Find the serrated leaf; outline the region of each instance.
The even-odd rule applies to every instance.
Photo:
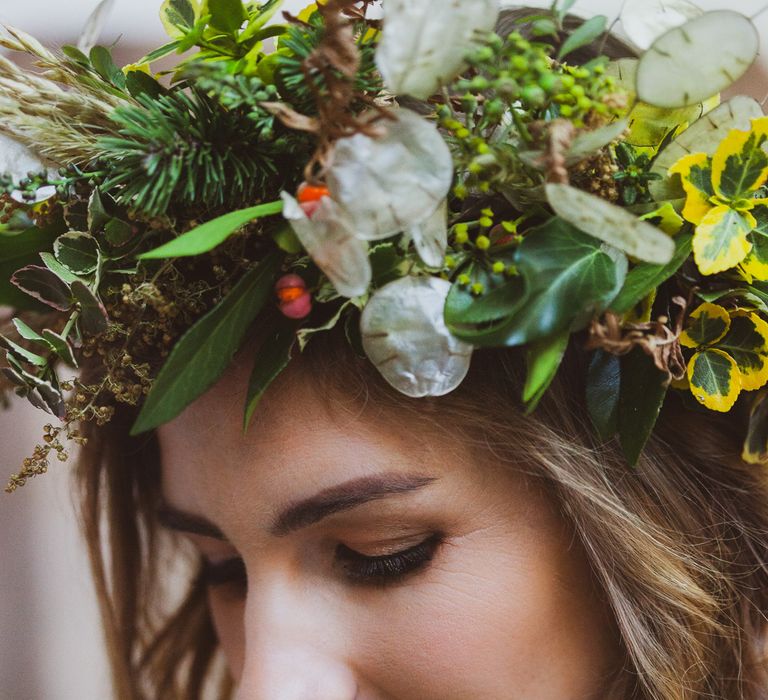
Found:
[[[537,406],[554,379],[563,360],[570,336],[570,331],[566,331],[531,344],[527,349],[527,371],[526,380],[523,391],[523,400],[526,405],[526,413],[531,413]]]
[[[710,303],[704,303],[699,306],[689,315],[684,329],[680,337],[680,342],[684,347],[693,348],[714,344],[723,338],[729,330],[731,323],[731,318],[727,310],[721,306]]]
[[[656,40],[640,60],[637,73],[637,93],[640,100],[656,106],[673,109],[701,102],[723,90],[740,78],[754,62],[759,50],[759,35],[752,21],[739,13],[728,9],[709,12],[665,33]]]
[[[220,303],[198,321],[176,344],[158,375],[131,432],[134,435],[147,431],[175,417],[218,380],[239,348],[251,324],[261,311],[270,297],[274,281],[282,262],[282,254],[274,252],[269,255],[256,267],[249,271]]]
[[[139,256],[138,259],[159,259],[192,256],[199,255],[210,251],[222,243],[230,236],[241,229],[245,225],[257,219],[277,214],[283,210],[283,201],[276,201],[236,211],[231,212],[203,224],[181,235],[172,241]]]
[[[69,232],[57,238],[54,244],[54,253],[58,261],[71,272],[76,275],[86,275],[95,271],[99,263],[99,249],[95,238],[85,232]]]
[[[72,295],[68,286],[55,274],[45,267],[30,265],[15,272],[11,278],[11,283],[20,289],[48,306],[61,311],[66,311],[72,307]]]
[[[71,285],[72,293],[79,306],[80,311],[79,322],[80,326],[84,332],[89,335],[96,335],[106,330],[108,323],[108,318],[106,310],[101,302],[95,294],[85,283],[80,280],[75,280]]]
[[[668,389],[667,376],[656,368],[652,359],[639,348],[635,348],[633,351],[621,358],[621,383],[618,413],[619,438],[622,450],[630,465],[635,466],[656,423]]]
[[[607,30],[607,17],[603,15],[597,15],[587,20],[571,33],[561,46],[558,52],[558,60],[561,60],[571,53],[583,47],[591,44]]]
[[[290,361],[293,348],[296,342],[296,324],[286,319],[282,319],[269,326],[269,330],[264,335],[264,339],[257,352],[249,382],[245,406],[244,423],[244,430],[247,430],[253,414],[266,390],[287,366]]]
[[[692,248],[692,233],[681,233],[675,240],[675,251],[671,261],[665,265],[655,265],[648,263],[642,263],[632,268],[629,272],[622,290],[611,304],[611,309],[618,314],[625,314],[655,289],[677,272],[690,255]]]
[[[465,57],[484,34],[493,30],[499,10],[499,0],[465,0],[451,5],[449,13],[445,11],[443,0],[388,0],[384,7],[384,24],[381,38],[376,51],[376,62],[388,89],[396,94],[407,94],[420,99],[426,99],[461,72],[465,63]],[[439,22],[433,21],[436,16],[441,17]]]
[[[718,147],[731,129],[749,130],[752,118],[762,117],[762,108],[758,102],[750,97],[739,95],[720,105],[696,121],[678,136],[660,152],[651,168],[651,172],[663,176],[662,180],[650,181],[649,186],[650,192],[656,201],[679,198],[679,189],[672,184],[667,176],[669,169],[683,157],[692,153],[704,153],[709,157],[713,156]]]
[[[591,420],[601,440],[606,441],[613,437],[618,430],[618,410],[620,395],[621,362],[619,357],[602,350],[596,350],[590,360],[587,377],[586,392],[586,399],[587,409]]]
[[[688,365],[687,373],[691,391],[695,398],[709,409],[721,412],[728,412],[733,406],[742,388],[740,372],[734,359],[726,352],[716,349],[707,349],[694,355]]]
[[[600,198],[567,185],[550,183],[546,185],[547,198],[554,211],[561,217],[583,231],[643,261],[663,265],[669,263],[673,256],[675,248],[674,242],[663,232],[627,211]]]

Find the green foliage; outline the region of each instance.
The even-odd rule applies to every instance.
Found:
[[[176,344],[157,377],[131,432],[134,435],[147,431],[173,418],[211,386],[223,373],[241,344],[251,324],[266,305],[282,261],[282,254],[273,251],[258,265],[245,274],[223,301],[195,323],[192,327]]]
[[[209,251],[221,244],[230,236],[239,230],[245,225],[260,218],[281,213],[283,204],[281,200],[229,213],[205,223],[183,234],[165,245],[140,255],[138,259],[157,259],[200,255]]]
[[[531,413],[536,407],[554,379],[565,355],[570,335],[568,330],[551,337],[543,339],[530,345],[527,351],[527,374],[523,392],[523,400],[526,405],[526,413]]]
[[[176,90],[154,99],[139,95],[140,105],[120,108],[112,115],[121,136],[100,139],[101,161],[108,172],[102,189],[112,192],[119,203],[147,217],[156,217],[174,210],[206,212],[224,207],[235,208],[245,202],[262,199],[270,192],[275,194],[295,176],[297,165],[271,141],[272,134],[246,112],[221,108],[214,100],[196,90],[188,92]]]
[[[39,261],[38,252],[52,250],[53,242],[61,231],[60,224],[45,228],[29,227],[22,231],[0,231],[0,305],[12,307],[18,310],[24,310],[30,308],[40,308],[29,295],[25,293],[11,281],[12,274],[21,268]]]
[[[571,53],[583,47],[591,44],[599,38],[607,29],[607,17],[601,15],[597,15],[584,22],[568,36],[561,46],[558,52],[558,60],[562,60]]]
[[[588,413],[597,433],[601,440],[606,441],[613,437],[618,430],[618,411],[621,383],[621,363],[619,357],[602,350],[596,350],[591,357],[587,374],[586,391],[586,401]]]

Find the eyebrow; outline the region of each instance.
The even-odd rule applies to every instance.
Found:
[[[311,497],[291,503],[280,512],[269,529],[272,535],[281,537],[314,524],[334,514],[389,496],[403,494],[418,490],[436,481],[436,477],[407,474],[380,474],[357,478],[323,490]],[[204,517],[177,509],[164,503],[157,511],[158,520],[161,525],[169,529],[221,540],[227,539],[218,527]]]

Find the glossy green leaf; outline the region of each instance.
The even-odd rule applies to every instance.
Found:
[[[561,60],[574,51],[591,44],[597,40],[607,29],[607,17],[601,15],[597,15],[587,20],[571,33],[561,46],[558,53],[558,59]]]
[[[692,247],[692,233],[682,232],[675,238],[675,251],[670,262],[665,265],[657,265],[645,263],[638,264],[629,271],[624,285],[620,293],[611,304],[611,309],[618,314],[625,314],[655,289],[677,272],[691,253]]]
[[[735,361],[740,372],[742,389],[750,391],[760,389],[768,380],[768,324],[755,313],[736,315],[732,318],[727,334],[716,345],[717,349],[727,352]]]
[[[567,348],[570,335],[569,331],[565,331],[556,335],[531,344],[527,349],[526,357],[527,361],[527,374],[523,392],[523,400],[526,405],[526,414],[534,411],[543,396],[553,381],[562,362]]]
[[[449,328],[456,337],[478,346],[521,345],[554,335],[564,330],[583,327],[593,315],[607,308],[622,286],[627,273],[627,262],[625,256],[612,256],[598,240],[580,231],[561,219],[554,217],[544,224],[530,231],[516,252],[515,261],[525,286],[517,301],[516,311],[492,326],[480,328],[448,323]]]
[[[635,348],[633,351],[621,358],[621,384],[618,411],[618,426],[620,443],[625,456],[630,464],[635,465],[656,423],[668,389],[666,375],[656,368],[652,359],[639,348]]]
[[[247,429],[255,410],[268,387],[287,366],[291,358],[292,352],[297,340],[296,335],[296,322],[283,318],[269,325],[269,329],[264,335],[264,339],[258,349],[249,382],[244,415],[244,431]]]
[[[69,287],[54,273],[45,267],[30,265],[15,272],[11,278],[11,282],[20,289],[48,306],[61,311],[66,311],[71,308],[73,299]]]
[[[134,435],[147,431],[175,417],[218,380],[239,348],[250,326],[270,298],[274,282],[282,262],[282,254],[274,252],[269,255],[238,282],[225,299],[199,320],[176,344],[158,375],[131,432]]]
[[[280,213],[283,206],[282,201],[276,201],[228,213],[205,223],[185,233],[166,244],[139,256],[139,259],[157,259],[181,257],[200,255],[209,251],[221,244],[230,236],[251,221]]]
[[[588,413],[600,439],[606,441],[615,435],[618,430],[618,410],[620,395],[621,362],[619,356],[597,349],[593,354],[590,360],[587,377],[586,392],[586,401]]]
[[[207,8],[211,16],[210,23],[214,27],[230,34],[236,33],[246,19],[247,15],[241,0],[208,0]]]
[[[59,263],[60,263],[75,275],[86,275],[95,271],[99,263],[99,251],[96,239],[87,233],[79,232],[69,232],[57,238],[54,244],[54,253]]]

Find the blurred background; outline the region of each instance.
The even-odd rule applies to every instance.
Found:
[[[50,472],[12,495],[0,494],[0,700],[103,700],[112,697],[86,555],[79,540],[69,487],[69,464],[53,463]],[[74,42],[98,0],[15,0],[0,0],[0,21],[26,30],[51,46]],[[100,41],[107,46],[117,43],[118,62],[130,62],[167,40],[157,14],[160,0],[116,0],[113,12]],[[0,411],[0,478],[12,473],[39,440],[45,418],[21,400],[8,411]],[[735,89],[763,100],[768,93],[766,50],[758,63]],[[750,16],[762,10],[767,0],[697,0],[703,9],[732,8]],[[573,10],[584,14],[600,12],[614,18],[622,8],[619,0],[579,0]],[[768,48],[768,11],[757,18],[764,42]],[[296,12],[306,3],[301,0],[287,0],[284,8]],[[549,0],[529,4],[549,7]]]

